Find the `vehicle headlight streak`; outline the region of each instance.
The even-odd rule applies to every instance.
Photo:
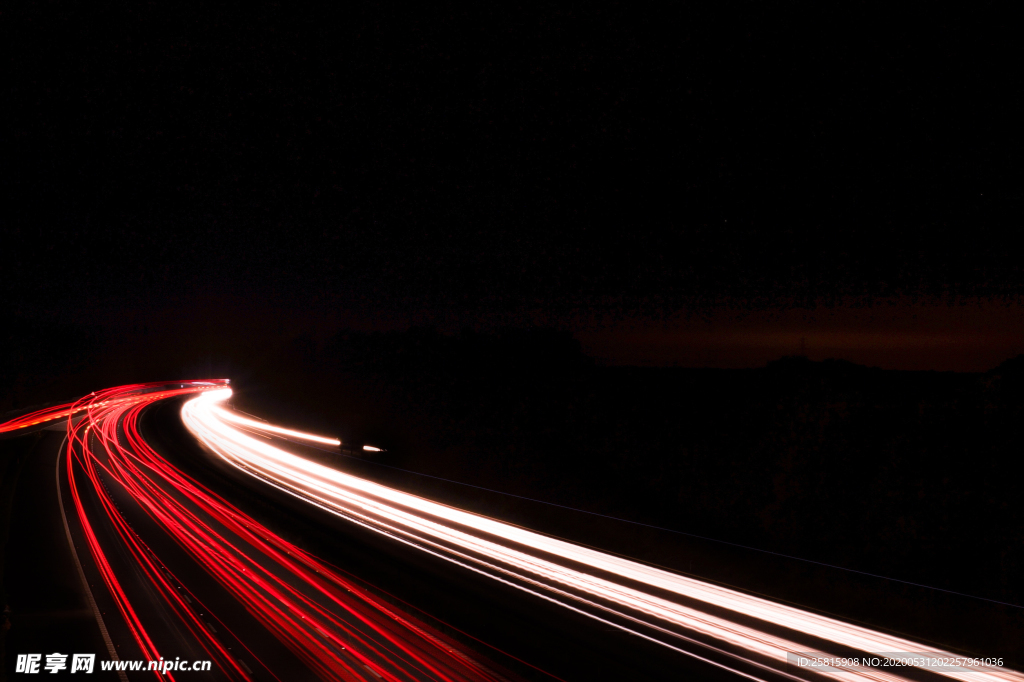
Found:
[[[144,441],[137,428],[141,410],[159,399],[216,390],[224,384],[189,382],[180,389],[164,390],[157,384],[136,385],[100,392],[71,406],[61,406],[62,417],[84,412],[82,420],[68,420],[67,470],[70,492],[91,556],[127,628],[146,660],[160,659],[150,620],[133,605],[123,580],[107,558],[114,548],[95,531],[102,524],[109,524],[117,543],[139,568],[144,580],[221,670],[231,679],[252,679],[252,672],[229,651],[211,621],[210,610],[182,585],[122,514],[109,488],[119,487],[196,562],[323,680],[385,679],[393,682],[426,679],[465,682],[503,680],[449,637],[372,593],[334,568],[280,537],[167,462]],[[333,441],[225,414],[224,418],[241,427],[260,428],[279,434],[321,442]],[[93,518],[83,496],[96,500],[103,514]],[[218,620],[218,627],[245,645]],[[246,652],[253,662],[261,660],[251,649]],[[174,680],[172,672],[157,676]]]
[[[694,643],[764,671],[791,678],[795,673],[786,666],[788,653],[817,651],[845,653],[841,647],[866,653],[906,651],[943,657],[953,654],[907,640],[665,571],[453,508],[353,476],[299,456],[247,435],[235,425],[279,433],[278,427],[238,417],[217,404],[231,396],[231,389],[220,389],[186,402],[181,415],[188,429],[214,453],[232,465],[291,494],[359,524],[602,621],[693,656]],[[941,669],[934,672],[966,682],[1024,681],[1024,674],[992,666],[966,669]],[[889,669],[873,669],[815,671],[835,679],[889,681],[904,679]],[[308,434],[290,432],[293,437],[318,440]],[[679,647],[688,641],[689,651]]]
[[[254,429],[305,440],[318,443],[337,446],[341,445],[341,440],[323,437],[275,426],[264,422],[244,417],[233,412],[214,406],[212,408],[219,418]],[[230,392],[230,389],[217,389],[226,390]]]

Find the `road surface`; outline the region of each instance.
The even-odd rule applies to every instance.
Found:
[[[698,580],[454,508],[345,473],[329,452],[340,444],[331,438],[287,430],[230,410],[226,381],[123,386],[20,420],[18,428],[37,427],[49,414],[66,421],[68,434],[54,472],[68,532],[112,655],[124,660],[212,661],[212,676],[225,679],[450,680],[597,679],[920,680],[1023,681],[1024,675],[997,665],[934,665],[955,658],[949,652]],[[849,663],[882,653],[915,655],[899,668]],[[794,655],[843,658],[844,665],[812,668],[794,663]],[[199,673],[170,671],[182,679]],[[181,422],[202,446],[189,441]],[[130,680],[155,674],[129,672]]]

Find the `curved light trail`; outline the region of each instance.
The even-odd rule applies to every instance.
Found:
[[[353,476],[284,450],[250,432],[282,432],[275,426],[240,418],[220,405],[232,392],[223,387],[187,401],[181,411],[186,427],[212,452],[231,465],[278,488],[355,523],[598,620],[750,678],[833,679],[848,681],[892,682],[902,679],[943,679],[937,675],[965,682],[1024,682],[1022,673],[996,666],[953,668],[884,668],[800,669],[789,663],[789,654],[814,652],[842,657],[903,651],[939,659],[957,656],[936,648],[655,568],[454,508]],[[291,437],[323,443],[318,437],[291,431]]]
[[[158,660],[168,652],[166,628],[151,615],[152,601],[139,604],[137,582],[172,615],[177,627],[230,679],[252,680],[254,667],[280,680],[271,668],[173,573],[121,509],[126,498],[167,537],[319,678],[331,680],[508,680],[458,643],[331,566],[279,536],[171,464],[143,440],[138,427],[141,410],[159,400],[193,394],[180,411],[185,425],[211,452],[233,466],[281,490],[371,530],[594,619],[752,679],[799,679],[889,682],[905,679],[953,679],[965,682],[1024,682],[1022,673],[995,666],[920,668],[798,668],[788,658],[793,653],[848,657],[902,651],[940,659],[956,657],[949,652],[662,570],[447,506],[338,471],[273,445],[272,437],[337,447],[341,442],[244,417],[222,406],[231,393],[226,380],[129,385],[98,392],[78,401],[33,412],[0,425],[0,434],[65,418],[67,425],[66,470],[70,499],[95,568],[132,641],[146,660]],[[135,570],[125,570],[124,556]]]
[[[171,464],[144,441],[138,429],[140,413],[153,402],[182,395],[222,391],[227,381],[130,385],[102,391],[74,403],[20,418],[22,423],[39,423],[61,417],[69,418],[66,463],[69,492],[90,556],[125,628],[144,659],[154,661],[175,655],[164,616],[154,615],[153,601],[159,602],[161,613],[173,615],[174,630],[204,652],[223,675],[232,680],[255,680],[253,668],[287,682],[296,671],[274,671],[246,641],[245,633],[233,632],[187,586],[187,579],[173,573],[150,541],[161,531],[320,679],[409,681],[426,679],[456,682],[497,682],[516,678],[507,672],[496,673],[490,663],[422,620],[380,597],[335,568],[279,536]],[[305,435],[225,413],[219,417],[237,428],[257,428],[294,438]],[[122,510],[128,498],[151,521],[141,533]],[[156,673],[158,678],[174,679],[174,672]],[[151,599],[139,604],[138,595],[144,592]],[[312,442],[333,442],[312,435]],[[125,556],[134,570],[125,570]]]
[[[85,409],[83,406],[75,407],[77,403],[69,403],[55,406],[32,412],[0,424],[0,433],[11,432],[63,418],[69,417]]]

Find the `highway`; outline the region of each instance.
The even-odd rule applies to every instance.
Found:
[[[11,430],[63,418],[68,430],[55,473],[68,531],[113,654],[122,659],[211,659],[215,676],[225,679],[444,680],[592,679],[603,671],[609,678],[668,679],[680,676],[711,679],[1024,681],[1023,674],[997,665],[807,667],[794,664],[794,654],[850,659],[902,652],[935,662],[956,657],[941,649],[701,581],[462,510],[347,474],[326,452],[341,445],[335,438],[283,428],[230,410],[227,380],[122,386],[18,420]],[[474,618],[462,618],[457,626],[438,617],[469,611],[473,600],[484,600],[492,620],[537,618],[533,633],[503,634],[502,629],[470,631]],[[170,437],[153,439],[142,423],[169,405],[202,448],[188,447]],[[422,573],[410,579],[443,591],[449,604],[440,608],[436,597],[412,606],[417,589],[396,597],[397,573]],[[337,544],[354,555],[371,557],[357,574],[339,567]]]
[[[190,392],[207,391],[211,386],[191,385],[177,389],[129,388],[94,396],[84,418],[70,427],[66,456],[68,493],[91,561],[106,588],[104,598],[113,604],[119,617],[109,627],[122,640],[130,638],[141,659],[159,660],[170,653],[193,660],[208,659],[226,679],[297,679],[296,671],[309,678],[333,680],[494,680],[509,679],[441,632],[376,595],[267,528],[166,461],[141,438],[138,431],[139,413],[153,402]],[[244,622],[242,610],[262,628]],[[190,586],[205,585],[205,594]]]

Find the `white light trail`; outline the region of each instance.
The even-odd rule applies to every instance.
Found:
[[[215,411],[218,417],[224,420],[243,425],[249,429],[263,431],[324,444],[339,446],[342,442],[338,439],[328,438],[293,430],[280,427],[256,420],[243,417],[233,412],[211,405],[210,410]],[[226,399],[232,395],[231,389],[210,392],[216,395],[218,400]]]
[[[719,660],[740,660],[762,671],[795,679],[806,677],[786,664],[789,653],[828,652],[820,640],[867,654],[882,652],[909,652],[934,658],[955,658],[955,654],[628,560],[444,505],[335,470],[246,435],[232,424],[332,444],[337,442],[246,419],[216,405],[232,395],[229,389],[207,393],[184,404],[181,415],[188,429],[214,453],[236,467],[291,494],[356,523],[606,623],[695,657],[694,644],[717,653]],[[994,665],[929,670],[962,682],[1024,682],[1023,674]],[[814,669],[813,673],[844,681],[896,682],[900,668],[861,668],[849,669]],[[811,645],[809,637],[819,640],[819,646]]]

